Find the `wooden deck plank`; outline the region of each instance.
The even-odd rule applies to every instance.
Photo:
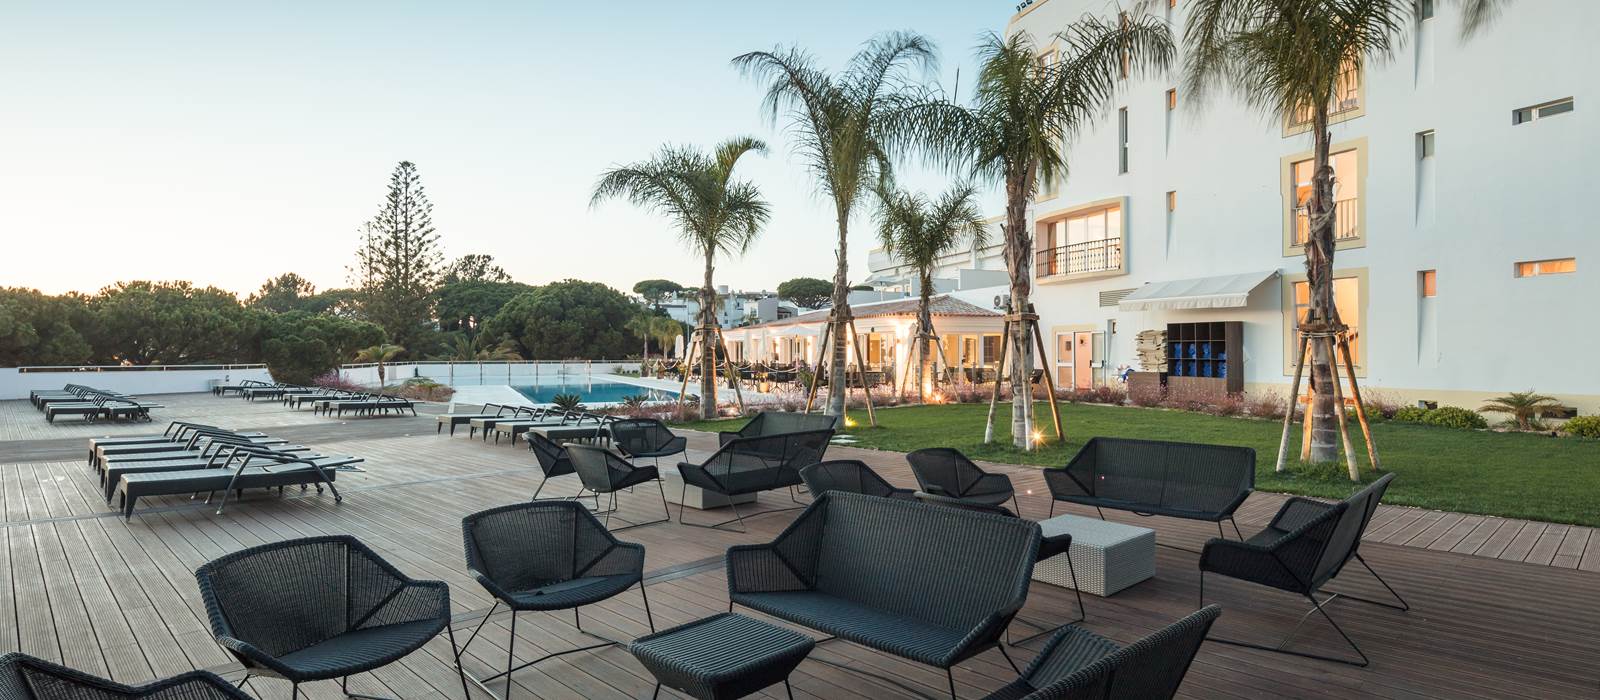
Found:
[[[1593,528],[1573,526],[1568,532],[1551,561],[1550,565],[1562,568],[1572,569],[1577,568],[1584,552],[1593,536]]]

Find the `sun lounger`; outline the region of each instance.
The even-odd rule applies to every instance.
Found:
[[[146,403],[123,399],[114,399],[103,396],[92,402],[56,402],[46,404],[44,408],[46,420],[52,424],[57,417],[68,415],[75,415],[84,417],[86,421],[94,421],[103,418],[114,420],[120,418],[149,420],[149,409],[160,408],[160,404]]]
[[[314,460],[305,460],[258,467],[245,466],[229,469],[209,469],[124,475],[119,481],[116,492],[120,496],[119,507],[127,520],[131,518],[139,498],[206,492],[223,492],[223,500],[218,509],[219,514],[230,492],[241,492],[245,489],[315,484],[320,492],[323,483],[330,487],[337,503],[342,500],[333,484],[337,470],[323,467]]]
[[[114,456],[102,459],[97,468],[102,473],[114,467],[127,464],[147,462],[182,460],[198,460],[207,459],[216,452],[212,451],[203,452],[197,451],[176,451],[118,456]],[[273,445],[262,449],[269,449],[276,452],[291,453],[308,453],[311,448],[301,445]]]
[[[514,407],[490,403],[484,405],[482,411],[463,413],[448,413],[437,416],[436,434],[442,431],[445,426],[449,426],[452,436],[456,427],[460,425],[469,423],[472,419],[483,419],[501,417],[507,410],[516,411]],[[490,409],[495,410],[489,413]]]
[[[194,430],[184,434],[177,440],[162,442],[122,443],[101,444],[96,442],[91,442],[91,464],[102,462],[107,458],[151,453],[170,452],[198,452],[209,442],[232,443],[244,443],[260,446],[281,445],[287,443],[285,439],[256,434],[242,434],[226,431],[204,430]]]
[[[540,418],[496,422],[493,427],[485,430],[484,438],[487,439],[492,431],[496,444],[502,435],[508,436],[514,446],[517,437],[533,428],[552,428],[567,425],[575,425],[584,421],[584,414],[573,412],[548,411]]]
[[[233,468],[254,454],[265,457],[276,456],[292,459],[312,460],[329,469],[356,463],[359,459],[348,457],[330,457],[319,453],[303,452],[281,452],[263,451],[255,454],[247,451],[230,452],[224,451],[206,458],[133,462],[110,465],[102,472],[101,481],[106,501],[110,502],[123,476],[132,474]]]
[[[564,415],[564,413],[553,409],[541,408],[514,407],[512,413],[498,416],[469,419],[469,438],[481,430],[484,431],[483,440],[487,441],[490,432],[498,425],[503,422],[519,421],[534,422],[544,420],[552,414],[559,414]]]
[[[583,418],[573,423],[551,426],[532,426],[526,431],[538,434],[551,441],[559,443],[567,441],[581,440],[598,441],[610,439],[609,425],[617,420],[615,417],[596,414],[583,414]]]

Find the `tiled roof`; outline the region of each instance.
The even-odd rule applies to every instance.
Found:
[[[852,305],[851,310],[856,319],[892,316],[915,316],[919,300],[915,296],[901,299]],[[930,297],[930,314],[936,316],[1000,317],[999,313],[944,294]],[[826,321],[832,309],[820,309],[789,318],[748,327],[753,328],[777,327]]]

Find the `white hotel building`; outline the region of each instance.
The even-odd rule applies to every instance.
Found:
[[[1600,53],[1592,36],[1600,23],[1600,4],[1591,0],[1542,0],[1509,4],[1487,32],[1462,40],[1457,6],[1439,2],[1390,63],[1362,66],[1336,101],[1332,130],[1338,199],[1337,304],[1352,330],[1362,384],[1404,401],[1423,400],[1474,407],[1486,396],[1533,388],[1592,414],[1600,409],[1600,313],[1600,229],[1592,212],[1600,191],[1591,171],[1600,160]],[[1065,385],[1114,381],[1116,366],[1139,367],[1134,340],[1140,331],[1204,323],[1220,337],[1224,322],[1240,322],[1227,364],[1246,391],[1270,386],[1284,392],[1292,373],[1291,330],[1303,265],[1297,204],[1308,186],[1311,139],[1302,129],[1251,112],[1220,90],[1200,111],[1186,102],[1177,68],[1166,76],[1131,80],[1096,126],[1069,145],[1070,179],[1039,194],[1030,214],[1036,231],[1035,302],[1052,356],[1043,359]],[[1047,54],[1054,33],[1086,13],[1116,12],[1107,0],[1037,0],[1012,16],[1006,32],[1028,32]],[[1183,0],[1167,11],[1176,36],[1183,34]],[[1200,361],[1178,371],[1215,380]]]

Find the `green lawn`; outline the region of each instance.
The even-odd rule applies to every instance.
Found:
[[[1600,441],[1459,430],[1404,423],[1382,423],[1373,426],[1381,462],[1398,476],[1385,499],[1387,503],[1600,527]],[[1003,404],[997,412],[997,444],[982,445],[986,403],[879,409],[877,428],[867,428],[864,410],[850,413],[861,425],[849,431],[863,447],[899,451],[937,446],[954,447],[974,458],[1004,463],[1061,466],[1089,439],[1099,435],[1249,446],[1257,451],[1257,489],[1326,497],[1343,497],[1352,487],[1341,478],[1273,472],[1281,422],[1142,408],[1068,404],[1061,405],[1067,444],[1052,443],[1030,454],[1009,447],[1009,410]],[[742,419],[684,424],[689,429],[728,430],[743,423]],[[1053,439],[1047,405],[1040,403],[1037,414],[1046,435]],[[1367,465],[1357,426],[1352,426],[1363,468]],[[1291,463],[1298,453],[1299,424],[1294,432]]]

